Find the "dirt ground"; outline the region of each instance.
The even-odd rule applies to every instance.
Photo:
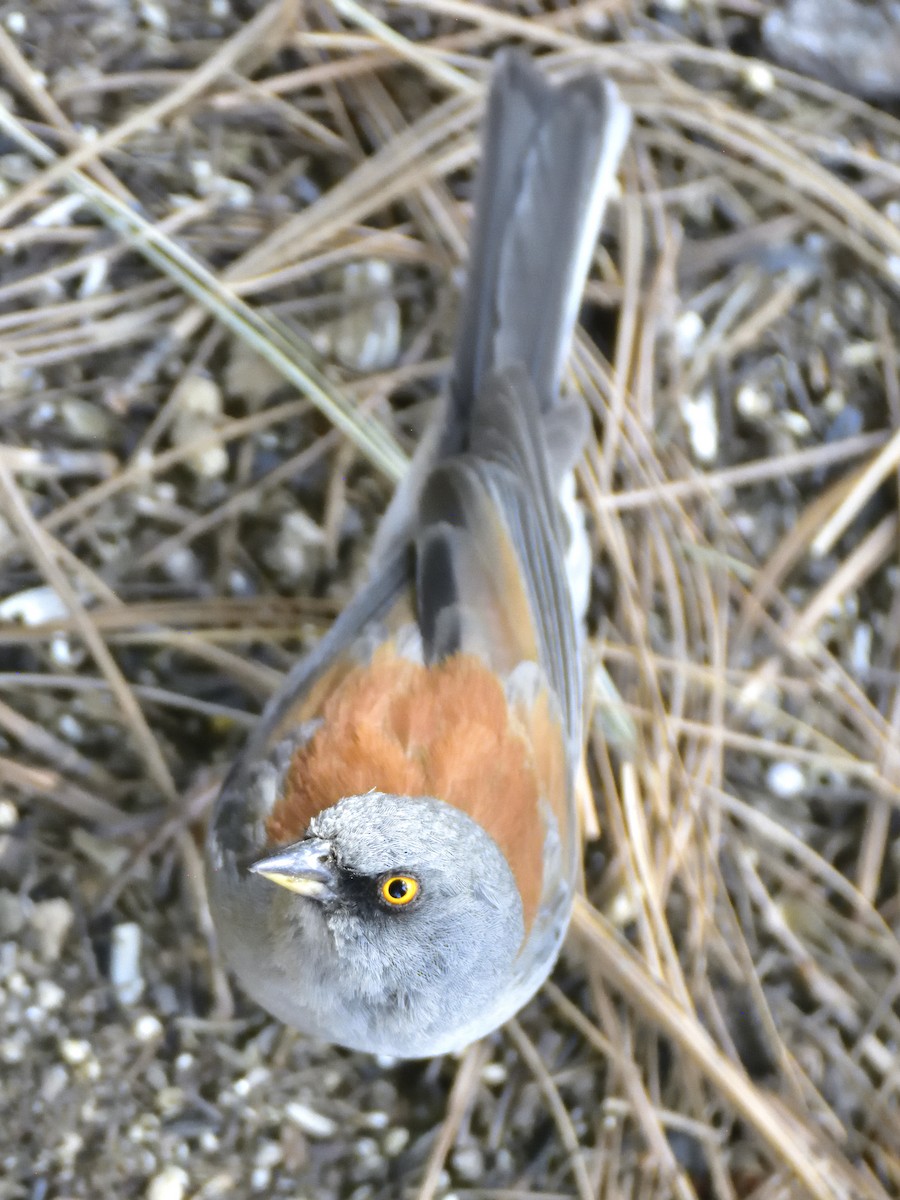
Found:
[[[894,3],[735,0],[311,3],[205,0],[33,0],[0,4],[0,1200],[479,1198],[880,1198],[900,1195],[900,706],[898,577],[900,125],[892,65],[900,60],[900,16]],[[591,801],[586,810],[586,895],[553,981],[514,1023],[461,1057],[400,1065],[309,1043],[266,1016],[231,986],[216,953],[200,868],[204,820],[217,785],[268,694],[352,595],[375,526],[444,380],[463,271],[478,123],[492,52],[509,41],[526,44],[556,72],[607,71],[635,110],[635,130],[589,286],[569,377],[596,417],[580,480],[596,552],[591,609]],[[357,432],[350,439],[312,402],[313,387],[349,400]]]

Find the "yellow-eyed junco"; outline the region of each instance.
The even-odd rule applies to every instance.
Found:
[[[587,559],[566,549],[584,545],[583,525],[567,524],[562,503],[588,426],[582,404],[559,398],[560,381],[589,263],[629,126],[629,114],[612,85],[592,75],[555,86],[520,52],[498,54],[484,133],[468,281],[446,403],[381,522],[368,581],[315,649],[296,666],[265,712],[221,791],[209,832],[207,856],[210,903],[225,956],[247,991],[276,1017],[314,1037],[356,1049],[411,1059],[459,1049],[512,1017],[542,984],[554,963],[569,920],[579,862],[574,780],[581,753],[581,638]]]

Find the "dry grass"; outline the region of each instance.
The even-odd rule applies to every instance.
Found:
[[[456,2],[265,4],[244,24],[223,4],[74,5],[34,0],[24,35],[8,11],[0,45],[5,97],[0,202],[0,555],[6,616],[39,602],[38,623],[0,626],[0,779],[7,802],[0,839],[0,982],[5,996],[0,1113],[7,1136],[0,1196],[91,1196],[174,1195],[565,1197],[883,1198],[900,1192],[900,963],[897,830],[900,725],[897,500],[900,404],[896,349],[900,122],[855,98],[732,51],[758,48],[756,5],[709,2],[654,21],[654,5],[596,0],[558,9]],[[580,471],[598,549],[592,629],[597,675],[586,799],[587,889],[557,981],[510,1028],[457,1061],[398,1068],[303,1043],[228,993],[206,911],[196,839],[215,784],[265,695],[348,597],[379,512],[425,420],[444,371],[469,214],[467,187],[490,52],[507,39],[526,41],[560,73],[594,67],[614,75],[637,115],[619,200],[590,285],[587,321],[572,358],[572,381],[596,414],[598,436]],[[341,336],[377,319],[402,321],[399,352],[362,371],[333,360]],[[142,929],[144,995],[125,1002],[109,982],[110,943],[128,922]],[[389,282],[351,296],[348,267],[376,259],[390,266]],[[46,931],[47,901],[62,898],[74,925],[58,948]],[[208,374],[224,404],[190,408]]]

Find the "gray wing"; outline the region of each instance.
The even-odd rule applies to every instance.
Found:
[[[432,661],[458,651],[479,653],[496,671],[509,674],[521,661],[536,661],[542,669],[558,705],[569,745],[576,754],[580,751],[582,690],[579,636],[566,577],[560,523],[540,434],[539,399],[525,368],[511,366],[486,379],[471,416],[473,449],[438,464],[425,483],[420,502],[420,528],[417,544],[417,605],[425,652]]]

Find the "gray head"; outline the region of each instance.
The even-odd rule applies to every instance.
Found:
[[[305,838],[253,864],[251,882],[266,891],[255,898],[265,904],[268,947],[239,969],[246,987],[283,1020],[315,1036],[350,1047],[406,1057],[425,1056],[461,1047],[497,1025],[497,1014],[524,938],[522,902],[512,872],[492,838],[463,812],[438,800],[373,793],[345,798],[313,818]]]

